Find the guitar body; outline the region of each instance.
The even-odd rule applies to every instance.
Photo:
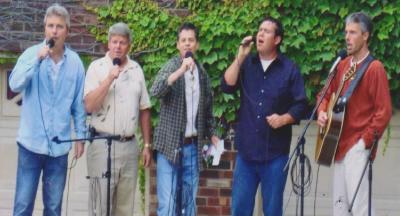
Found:
[[[317,140],[315,154],[315,159],[317,163],[321,165],[330,166],[335,156],[339,141],[343,125],[344,118],[345,112],[344,108],[342,112],[336,113],[333,110],[337,100],[335,93],[334,92],[331,96],[329,103],[327,114],[328,118],[326,126],[322,128],[319,127],[317,136]]]

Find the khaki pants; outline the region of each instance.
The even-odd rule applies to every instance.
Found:
[[[123,142],[113,141],[111,148],[111,176],[110,199],[111,215],[116,216],[125,216],[133,215],[134,209],[134,201],[137,179],[137,175],[139,155],[140,150],[135,139],[131,141]],[[107,212],[107,178],[103,177],[107,169],[107,143],[103,140],[96,140],[87,147],[87,162],[88,174],[90,178],[89,195],[89,216],[105,216]]]
[[[352,147],[347,153],[344,159],[335,163],[334,166],[333,199],[334,205],[333,204],[334,216],[364,216],[368,215],[368,167],[362,181],[353,206],[352,213],[349,213],[348,210],[355,192],[370,150],[365,149],[365,143],[361,138],[357,144]],[[375,215],[373,204],[372,205],[372,215]]]

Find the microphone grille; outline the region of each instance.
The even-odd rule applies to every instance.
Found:
[[[114,58],[113,61],[113,65],[117,65],[120,66],[121,64],[121,59],[119,58]]]
[[[55,43],[54,39],[52,38],[50,38],[46,43],[50,49],[54,47]]]
[[[347,54],[346,50],[343,49],[339,51],[338,56],[342,59],[346,58]]]
[[[252,36],[252,41],[255,45],[256,43],[256,36]]]
[[[193,53],[191,51],[187,51],[185,54],[185,58],[192,57],[193,59]]]

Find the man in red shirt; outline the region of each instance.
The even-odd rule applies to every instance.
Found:
[[[380,138],[390,120],[391,114],[391,100],[386,72],[381,62],[377,60],[373,60],[369,65],[346,105],[346,111],[343,124],[343,127],[335,157],[334,170],[333,203],[334,216],[368,215],[368,182],[367,175],[364,176],[351,213],[347,212],[355,192],[373,142],[375,131]],[[356,67],[358,70],[369,54],[368,42],[372,32],[372,23],[370,18],[363,12],[358,12],[349,15],[346,19],[345,36],[347,51],[349,56],[340,63],[337,68],[337,73],[318,111],[318,124],[322,127],[326,126],[327,120],[327,110],[329,99],[332,93],[336,92],[345,74],[349,72],[351,67]],[[345,83],[340,95],[344,94],[348,88],[352,79],[348,79]],[[372,215],[374,215],[374,211],[372,207]]]

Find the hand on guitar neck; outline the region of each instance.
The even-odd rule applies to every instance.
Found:
[[[320,127],[325,127],[328,119],[327,112],[321,111],[320,111],[318,115],[318,119],[317,122]]]

